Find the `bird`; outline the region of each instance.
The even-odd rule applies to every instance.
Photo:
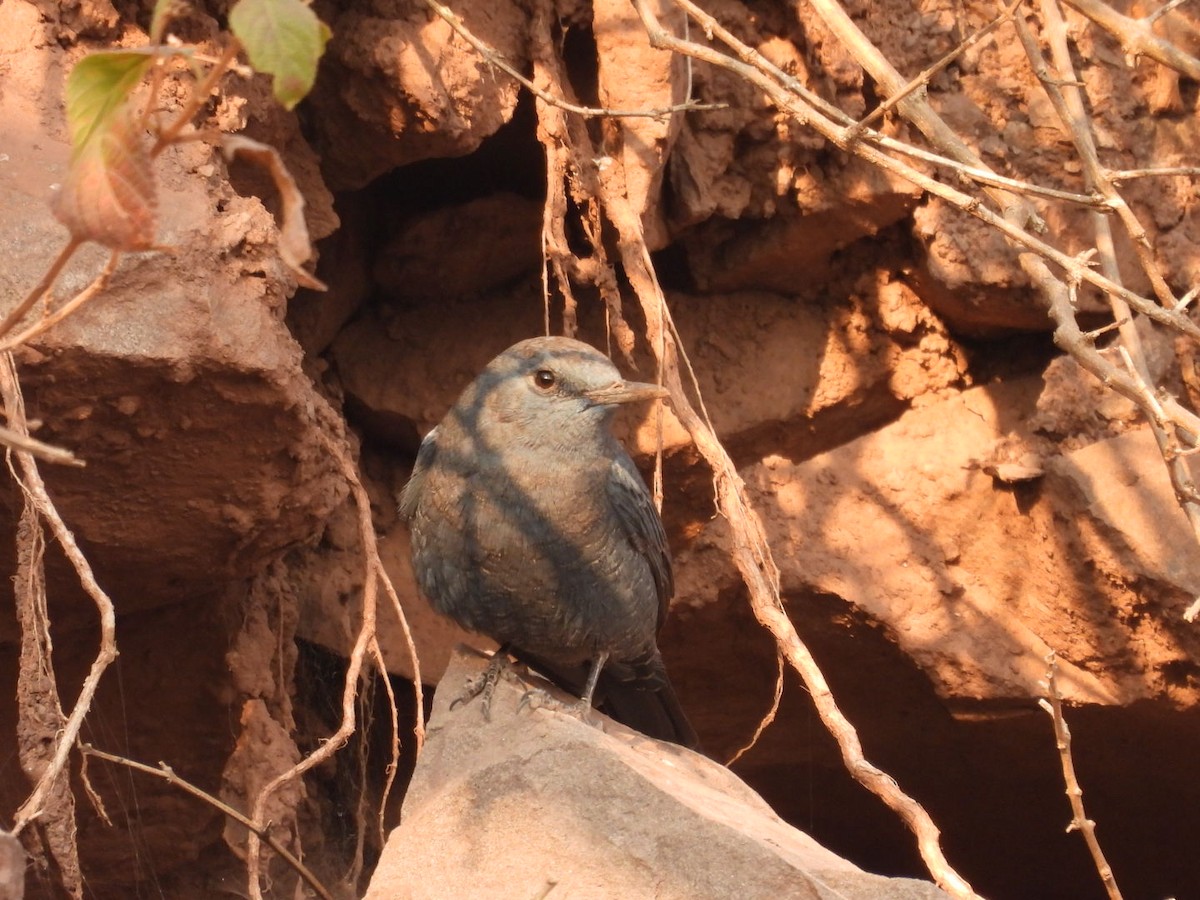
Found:
[[[483,693],[484,714],[509,653],[579,697],[577,709],[586,716],[595,703],[616,720],[651,737],[697,749],[699,742],[669,679],[656,641],[673,595],[672,562],[663,524],[643,479],[610,427],[618,407],[668,397],[662,386],[625,380],[609,358],[586,343],[567,337],[547,336],[521,341],[498,355],[483,369],[421,443],[411,476],[401,494],[400,513],[410,528],[413,568],[420,591],[436,610],[468,630],[488,636],[501,645],[483,677],[468,685],[463,702]]]

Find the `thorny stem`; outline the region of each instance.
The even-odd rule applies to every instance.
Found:
[[[1110,900],[1121,900],[1122,896],[1116,883],[1114,874],[1104,855],[1095,832],[1095,823],[1087,818],[1083,803],[1083,792],[1075,772],[1071,747],[1071,734],[1063,716],[1061,695],[1057,686],[1057,667],[1056,656],[1053,651],[1045,658],[1048,667],[1046,683],[1048,698],[1040,700],[1039,704],[1052,718],[1067,795],[1072,811],[1072,820],[1067,830],[1079,830],[1083,837],[1107,892]]]

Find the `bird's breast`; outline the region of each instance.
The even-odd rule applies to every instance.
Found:
[[[506,464],[478,465],[429,473],[423,496],[413,520],[414,561],[421,587],[435,607],[467,628],[551,658],[581,660],[604,648],[621,656],[636,652],[655,639],[658,600],[649,564],[631,545],[608,501],[606,480],[611,469],[610,460],[567,460],[555,465],[509,458]]]

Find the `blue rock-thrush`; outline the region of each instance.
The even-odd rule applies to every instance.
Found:
[[[671,560],[663,526],[640,474],[610,429],[618,405],[666,397],[663,387],[624,380],[609,359],[585,343],[556,336],[521,341],[492,360],[420,446],[414,471],[402,495],[401,512],[410,523],[414,569],[419,586],[434,608],[469,630],[489,636],[502,645],[485,677],[467,696],[484,692],[484,708],[508,652],[580,696],[585,711],[594,701],[614,718],[653,737],[695,747],[697,740],[669,682],[656,640],[673,592]]]

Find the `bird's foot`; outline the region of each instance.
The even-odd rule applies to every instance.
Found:
[[[592,717],[593,710],[589,701],[582,699],[571,702],[565,702],[556,698],[546,691],[540,688],[532,688],[525,691],[518,705],[518,711],[526,709],[549,709],[569,714],[578,718],[586,724],[596,724]]]
[[[482,674],[470,677],[464,684],[463,692],[450,703],[450,710],[469,703],[477,697],[481,697],[481,707],[485,720],[490,721],[490,708],[493,694],[496,686],[502,676],[514,680],[519,680],[509,662],[507,653],[502,649],[496,651]]]

